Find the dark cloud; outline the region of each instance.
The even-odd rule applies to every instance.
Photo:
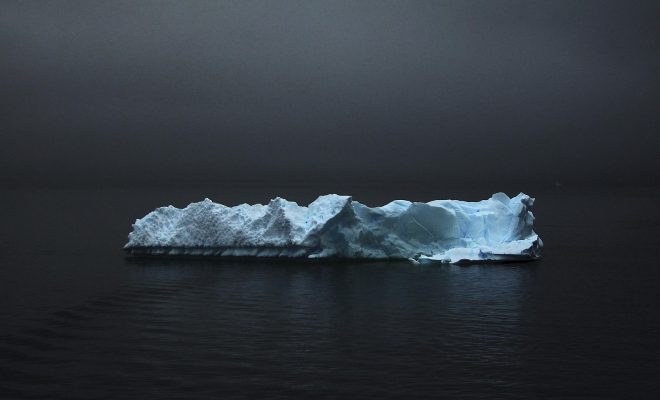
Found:
[[[219,181],[422,181],[440,184],[444,181],[569,182],[657,182],[660,167],[657,155],[660,55],[659,8],[652,2],[563,1],[405,2],[384,1],[192,2],[3,2],[0,6],[0,127],[4,141],[0,149],[0,179],[5,182],[120,181],[147,182]]]

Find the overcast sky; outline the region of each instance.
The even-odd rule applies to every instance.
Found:
[[[0,182],[111,182],[262,181],[302,182],[332,180],[390,182],[411,181],[438,184],[451,181],[657,183],[659,175],[660,91],[660,8],[658,2],[558,1],[241,1],[222,2],[165,1],[16,1],[0,2]]]

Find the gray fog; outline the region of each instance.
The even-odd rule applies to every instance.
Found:
[[[660,8],[657,2],[553,1],[302,1],[151,2],[145,1],[3,1],[0,5],[0,180],[3,184],[229,182],[312,182],[335,181],[394,183],[484,182],[561,184],[657,184],[659,180],[659,134]]]

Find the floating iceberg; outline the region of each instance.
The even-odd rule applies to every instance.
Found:
[[[529,210],[535,200],[522,193],[512,198],[502,193],[497,193],[487,200],[472,202],[449,200],[436,200],[426,203],[397,200],[381,207],[370,207],[353,200],[350,196],[330,195],[321,196],[306,207],[281,198],[272,199],[269,204],[241,205],[229,207],[205,199],[181,209],[171,206],[159,208],[134,223],[124,250],[130,255],[179,255],[256,257],[383,259],[409,259],[416,262],[439,262],[450,263],[482,261],[531,260],[539,258],[542,241],[533,230],[534,215]]]

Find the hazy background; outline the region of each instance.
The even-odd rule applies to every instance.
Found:
[[[660,51],[660,8],[657,2],[559,1],[344,1],[276,1],[199,2],[3,1],[0,5],[0,182],[7,184],[81,184],[221,182],[418,182],[439,185],[445,182],[512,184],[655,184],[659,183],[658,130]]]
[[[660,78],[660,1],[251,1],[0,1],[0,399],[109,399],[346,398],[518,398],[660,398],[660,271],[657,260],[660,226]],[[484,266],[416,266],[406,262],[261,263],[257,260],[150,260],[126,258],[122,249],[136,219],[165,204],[180,207],[207,197],[226,205],[265,202],[278,195],[305,205],[323,193],[349,194],[364,204],[377,207],[392,200],[483,199],[498,191],[535,195],[535,228],[544,242],[542,261]]]

